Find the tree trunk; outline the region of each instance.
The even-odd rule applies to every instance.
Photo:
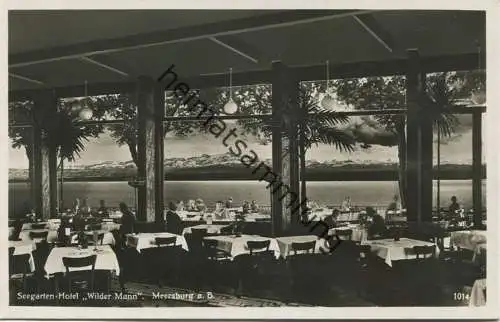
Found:
[[[401,205],[403,209],[406,209],[407,194],[406,171],[406,135],[404,129],[404,125],[403,128],[398,130],[398,136],[399,140],[398,145],[398,157],[399,161],[398,170],[398,180],[400,195]]]

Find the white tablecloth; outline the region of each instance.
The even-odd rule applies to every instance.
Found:
[[[105,270],[114,271],[117,276],[120,272],[119,264],[116,255],[109,245],[105,245],[97,247],[98,251],[94,252],[94,246],[90,246],[86,249],[79,249],[76,247],[57,247],[52,249],[47,259],[45,266],[45,270],[48,278],[51,274],[62,273],[66,271],[65,267],[62,260],[63,257],[86,257],[95,254],[97,255],[95,267],[96,270]],[[81,268],[71,268],[71,270],[88,270],[92,267],[83,267]]]
[[[97,230],[98,234],[104,233],[102,245],[115,245],[115,241],[114,237],[112,233],[105,230]],[[78,235],[76,232],[73,232],[71,243],[77,243],[77,239]],[[93,231],[84,231],[85,235],[92,240],[93,236]]]
[[[122,225],[117,223],[111,222],[102,222],[101,225],[101,229],[104,230],[111,232],[109,231],[119,230],[121,226]]]
[[[478,230],[466,230],[464,231],[457,231],[451,232],[450,241],[450,245],[453,246],[470,250],[475,251],[476,247],[480,244],[486,243],[487,240],[486,235],[486,231]]]
[[[143,249],[152,247],[156,247],[155,238],[160,237],[166,238],[176,236],[176,245],[181,245],[182,249],[188,250],[187,244],[185,239],[183,236],[170,233],[166,232],[160,233],[146,233],[132,234],[128,234],[126,244],[130,247],[134,247],[139,253]]]
[[[51,229],[28,229],[26,230],[22,230],[19,235],[19,238],[24,241],[32,241],[30,234],[32,232],[43,232],[47,231],[48,233],[47,238],[47,242],[50,243],[57,241],[57,230]],[[35,238],[36,243],[37,242],[41,242],[41,238]]]
[[[469,301],[469,306],[472,307],[485,306],[486,304],[486,298],[483,291],[485,291],[487,286],[486,279],[479,279],[474,282],[472,289]]]
[[[398,242],[392,239],[372,240],[367,240],[362,242],[363,245],[370,245],[372,252],[376,253],[380,258],[384,259],[386,264],[392,267],[392,261],[415,259],[417,258],[412,248],[415,246],[432,246],[436,247],[436,257],[439,253],[439,248],[433,243],[424,241],[416,240],[405,238],[401,238]]]
[[[207,229],[207,233],[212,234],[220,234],[220,230],[225,227],[227,227],[230,225],[214,225],[216,224],[211,225],[205,224],[200,224],[202,225],[198,225],[190,227],[186,227],[183,231],[182,235],[191,233],[192,229]]]
[[[36,248],[36,243],[32,241],[24,241],[20,240],[22,241],[9,241],[9,248],[14,247],[15,248],[14,253],[13,255],[17,255],[28,254],[30,255],[29,263],[31,271],[31,272],[35,271],[35,266],[34,259],[32,253]]]
[[[316,241],[315,248],[315,253],[320,253],[322,248],[326,252],[330,251],[329,250],[325,243],[325,239],[318,239],[318,237],[313,235],[305,235],[301,236],[291,236],[275,238],[278,244],[281,257],[285,258],[290,255],[293,255],[292,243],[300,243],[307,242]]]
[[[337,230],[338,231],[345,230],[352,230],[352,238],[351,240],[360,242],[361,241],[366,238],[367,234],[366,229],[362,227],[359,225],[347,225],[349,226],[339,227],[333,228],[329,230],[328,235],[336,235]],[[347,239],[347,238],[343,236],[339,239]]]
[[[250,252],[247,246],[247,241],[263,241],[270,240],[269,250],[273,251],[277,259],[280,255],[280,250],[276,240],[266,237],[255,235],[243,235],[239,237],[232,235],[227,235],[223,236],[215,236],[205,237],[205,239],[217,240],[217,248],[226,252],[232,256],[233,258],[239,255],[245,254],[249,254]]]
[[[38,225],[44,225],[44,229],[48,229],[49,223],[47,222],[39,222],[35,223],[24,223],[22,226],[21,230],[31,230],[33,224]]]

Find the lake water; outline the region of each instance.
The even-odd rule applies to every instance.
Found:
[[[182,200],[202,198],[208,206],[213,206],[217,200],[224,200],[231,196],[236,204],[240,204],[244,200],[255,200],[262,205],[270,205],[270,192],[266,187],[266,183],[253,181],[169,181],[164,183],[164,192],[165,204],[172,200]],[[353,205],[369,206],[387,206],[394,194],[398,193],[398,187],[397,182],[385,181],[344,181],[342,182],[311,182],[307,184],[308,199],[317,201],[322,204],[333,205],[339,205],[346,196],[350,196]],[[135,203],[135,196],[134,189],[125,182],[66,182],[64,186],[64,199],[68,207],[77,198],[88,198],[89,205],[96,208],[99,204],[99,200],[103,199],[109,207],[117,207],[118,203],[122,201],[133,207]],[[452,181],[441,181],[441,206],[447,206],[452,195],[456,195],[460,203],[467,207],[472,207],[472,180],[454,180]],[[29,192],[29,187],[27,183],[9,183],[9,214],[17,214],[23,211],[23,204],[30,199]],[[483,180],[483,205],[485,205],[486,182]],[[436,182],[434,194],[436,194]]]

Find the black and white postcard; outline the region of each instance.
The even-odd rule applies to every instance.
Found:
[[[420,1],[407,7],[389,1],[300,3],[202,2],[198,3],[150,2],[5,2],[3,44],[7,48],[3,107],[4,187],[2,197],[2,252],[2,318],[252,318],[319,317],[497,318],[498,250],[497,158],[495,108],[498,65],[498,1]]]

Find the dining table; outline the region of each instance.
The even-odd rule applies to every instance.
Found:
[[[365,239],[367,238],[367,232],[366,228],[358,224],[348,224],[348,225],[329,229],[328,234],[329,235],[335,235],[340,231],[350,230],[352,231],[351,240],[353,241],[360,242]],[[339,239],[343,240],[347,239],[347,236],[340,236]]]
[[[192,229],[206,229],[208,234],[221,234],[221,229],[231,226],[228,224],[199,224],[201,225],[197,225],[189,227],[184,228],[182,235],[188,234],[192,232]]]
[[[461,230],[457,231],[452,231],[450,234],[450,246],[454,246],[454,247],[466,249],[474,251],[479,246],[477,245],[483,244],[487,242],[487,232],[483,230]]]
[[[292,244],[294,243],[315,242],[314,251],[315,253],[330,252],[329,248],[326,243],[325,239],[319,238],[314,235],[299,235],[297,236],[292,236],[280,237],[276,238],[278,245],[281,257],[286,258],[293,254]]]
[[[269,250],[274,252],[275,257],[278,258],[280,257],[280,249],[276,240],[272,238],[256,235],[246,235],[232,235],[210,236],[204,237],[204,239],[214,240],[217,241],[217,249],[221,250],[227,253],[234,259],[236,256],[244,254],[249,254],[250,252],[247,245],[247,241],[270,241]]]
[[[155,240],[158,237],[163,238],[176,237],[176,245],[181,245],[182,248],[187,251],[188,249],[187,243],[185,239],[182,235],[177,235],[172,233],[164,232],[158,233],[149,233],[127,234],[126,237],[126,246],[134,248],[139,252],[144,249],[158,246]]]
[[[33,272],[35,271],[35,264],[32,252],[36,250],[36,243],[33,241],[18,240],[16,241],[9,240],[8,243],[9,248],[13,247],[14,248],[14,252],[13,254],[14,256],[18,255],[29,254],[29,261],[30,271]]]
[[[84,249],[78,246],[62,247],[56,247],[51,250],[48,256],[44,267],[47,278],[57,273],[65,273],[66,269],[63,262],[63,257],[87,257],[93,255],[97,255],[95,265],[95,270],[105,270],[113,272],[117,277],[120,273],[120,268],[116,254],[109,245],[101,245],[97,246],[88,246],[88,248]],[[70,269],[77,271],[89,270],[90,266],[86,267],[72,268]]]
[[[418,240],[407,238],[401,238],[398,240],[390,239],[368,240],[361,242],[361,245],[367,245],[371,246],[371,251],[379,257],[384,260],[387,265],[391,267],[393,266],[394,261],[417,259],[417,256],[413,250],[413,246],[431,246],[435,247],[435,256],[437,257],[439,254],[439,248],[433,243],[425,241]]]

